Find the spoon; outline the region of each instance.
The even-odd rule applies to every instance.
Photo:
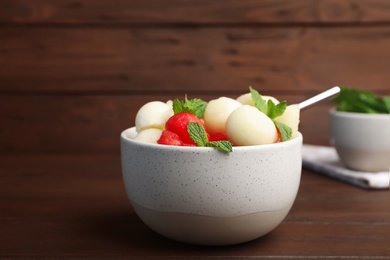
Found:
[[[307,108],[312,105],[316,103],[331,97],[339,93],[340,91],[340,87],[336,86],[335,86],[310,98],[299,103],[298,105],[300,109],[301,110]]]

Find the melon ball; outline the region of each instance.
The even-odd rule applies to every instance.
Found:
[[[134,140],[150,143],[154,143],[157,144],[157,140],[161,137],[162,131],[161,129],[152,128],[148,128],[141,131],[135,136]]]
[[[226,134],[229,139],[234,145],[243,146],[257,145],[273,143],[277,141],[278,137],[278,133],[275,125],[271,119],[266,115],[253,106],[247,105],[243,105],[232,112],[228,118],[226,122]]]
[[[235,100],[239,101],[239,102],[244,105],[248,105],[255,106],[255,104],[252,98],[252,96],[250,92],[245,94],[244,94],[240,96]],[[262,96],[262,98],[268,102],[268,100],[272,100],[274,104],[276,104],[280,103],[277,99],[271,96]]]
[[[138,111],[136,115],[135,121],[136,131],[139,132],[145,129],[150,128],[155,128],[163,130],[165,126],[166,121],[173,115],[173,111],[172,106],[166,103],[159,101],[152,101],[143,105]]]
[[[274,120],[284,124],[288,126],[292,129],[292,138],[296,137],[296,136],[298,132],[298,128],[300,120],[300,110],[299,105],[295,104],[286,107],[286,109],[282,115],[278,117],[277,116]]]
[[[168,100],[166,103],[166,105],[172,108],[173,104],[173,101],[172,100]]]
[[[241,103],[234,99],[226,97],[220,97],[220,98],[209,101],[206,108],[204,115],[205,126],[207,131],[211,134],[225,132],[225,124],[227,119],[231,113],[233,111],[241,105]]]

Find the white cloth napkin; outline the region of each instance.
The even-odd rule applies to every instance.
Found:
[[[304,168],[315,171],[356,186],[367,189],[384,189],[389,188],[390,176],[390,168],[388,172],[361,172],[345,168],[340,162],[336,151],[334,147],[310,145],[304,144],[302,149],[303,163]]]

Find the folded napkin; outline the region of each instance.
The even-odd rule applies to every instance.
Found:
[[[302,149],[303,163],[304,168],[315,171],[356,186],[367,189],[382,189],[389,188],[390,172],[364,172],[348,169],[340,163],[337,153],[334,147],[320,146],[304,144]]]

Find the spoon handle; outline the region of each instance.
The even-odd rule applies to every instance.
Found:
[[[299,103],[298,105],[301,110],[310,106],[318,102],[333,96],[339,93],[340,91],[340,87],[336,86],[325,91],[310,98]]]

